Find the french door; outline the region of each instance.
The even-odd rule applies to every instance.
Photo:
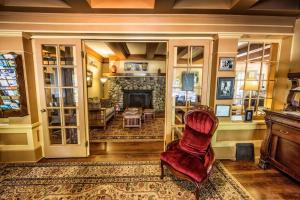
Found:
[[[41,116],[43,127],[45,157],[53,158],[64,157],[83,157],[87,156],[87,150],[85,129],[84,116],[84,106],[83,81],[83,74],[81,54],[81,41],[76,39],[72,40],[52,39],[37,39],[34,41],[35,45],[36,64],[38,76],[40,101]]]
[[[207,105],[209,104],[210,69],[209,69],[211,46],[211,40],[202,40],[170,40],[168,50],[169,48],[168,85],[168,102],[166,110],[167,120],[167,132],[165,140],[167,144],[181,135],[184,125],[183,118],[184,114],[198,104]]]

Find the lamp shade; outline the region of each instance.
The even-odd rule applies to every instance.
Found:
[[[107,77],[101,77],[100,79],[101,83],[105,83],[108,79]]]

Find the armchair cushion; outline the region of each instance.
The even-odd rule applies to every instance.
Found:
[[[112,103],[110,99],[102,99],[100,100],[101,104],[101,107],[105,108],[109,108],[112,107]]]
[[[192,154],[196,156],[204,156],[211,141],[211,136],[212,138],[213,131],[211,131],[215,124],[213,119],[208,115],[204,112],[199,111],[195,111],[186,115],[185,120],[185,128],[182,139],[181,140],[179,144],[181,149],[186,152]]]
[[[180,149],[178,141],[176,143],[172,143],[169,147],[167,151],[162,153],[161,156],[161,160],[162,160],[171,166],[176,170],[186,175],[192,179],[197,182],[200,182],[207,177],[207,171],[205,167],[204,166],[204,161],[200,158],[190,154]]]

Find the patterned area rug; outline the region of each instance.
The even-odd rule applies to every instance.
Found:
[[[46,163],[24,164],[14,164],[0,165],[0,199],[92,199],[111,200],[115,199],[130,200],[140,200],[144,199],[151,200],[155,200],[162,199],[169,200],[196,199],[193,192],[195,188],[192,184],[186,181],[176,179],[165,169],[166,175],[162,181],[160,178],[160,166],[158,161],[144,161],[140,162],[88,163]],[[200,199],[227,199],[233,200],[240,199],[252,199],[243,187],[231,176],[220,162],[216,162],[211,175],[207,181],[202,186]]]
[[[137,141],[135,142],[157,141],[163,141],[164,135],[164,118],[160,118],[150,119],[142,123],[142,128],[123,128],[123,120],[120,115],[109,122],[108,126],[107,126],[106,130],[100,129],[94,129],[90,131],[90,142],[127,142],[132,142]]]

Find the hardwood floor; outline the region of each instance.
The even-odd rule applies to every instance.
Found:
[[[257,163],[245,161],[237,161],[223,160],[221,161],[228,170],[245,188],[256,200],[274,200],[285,199],[292,200],[300,199],[300,183],[298,183],[286,175],[273,168],[265,170],[260,169],[257,165]],[[158,142],[147,143],[133,142],[131,143],[115,143],[104,145],[106,144],[101,143],[91,146],[91,151],[94,155],[89,156],[88,158],[76,158],[54,159],[43,159],[39,162],[90,162],[131,161],[143,161],[147,160],[152,161],[159,161],[160,154],[163,150],[163,144]]]
[[[233,161],[225,160],[221,161],[228,170],[246,189],[255,199],[260,200],[270,200],[287,199],[292,200],[300,199],[300,183],[298,183],[294,180],[276,169],[272,168],[265,170],[263,170],[258,167],[256,162],[242,161]]]
[[[143,161],[148,160],[150,161],[159,160],[160,154],[163,150],[163,142],[122,142],[118,143],[115,142],[111,143],[90,143],[90,153],[91,155],[87,158],[69,158],[47,159],[43,159],[39,162],[94,162],[98,161],[99,162],[122,161]]]

